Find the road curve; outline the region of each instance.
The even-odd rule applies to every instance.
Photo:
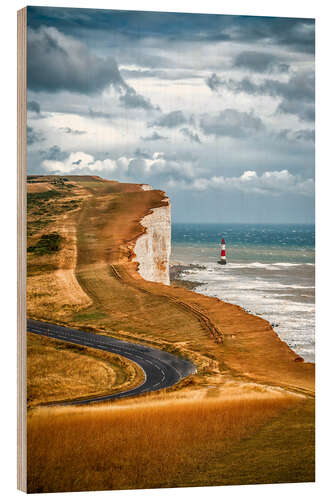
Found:
[[[103,335],[80,331],[70,328],[39,321],[27,319],[27,331],[29,332],[51,337],[63,341],[94,348],[118,354],[136,363],[143,369],[145,376],[144,382],[139,386],[130,390],[125,391],[110,395],[82,398],[75,400],[60,403],[73,405],[93,403],[112,400],[126,397],[139,395],[146,392],[155,391],[172,386],[182,379],[196,372],[195,365],[181,357],[153,348],[144,345],[127,342]]]

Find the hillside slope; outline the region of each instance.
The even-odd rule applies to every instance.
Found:
[[[163,191],[143,190],[140,185],[119,183],[88,176],[68,176],[65,181],[55,177],[30,179],[29,190],[33,189],[29,220],[30,235],[29,246],[38,245],[42,235],[58,234],[60,241],[58,251],[42,254],[37,250],[28,253],[28,290],[29,316],[38,319],[59,322],[82,328],[105,332],[117,337],[150,343],[172,351],[181,352],[199,365],[199,372],[192,382],[200,384],[235,376],[312,393],[314,389],[314,364],[296,362],[297,356],[275,333],[267,321],[247,313],[239,307],[180,288],[144,280],[138,272],[135,251],[138,238],[146,231],[140,222],[155,209],[170,205]],[[36,210],[36,197],[43,201]]]

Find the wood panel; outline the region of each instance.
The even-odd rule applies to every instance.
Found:
[[[27,45],[26,41],[27,31],[27,8],[18,11],[17,16],[17,228],[18,234],[17,243],[17,341],[17,381],[18,385],[17,398],[18,419],[17,424],[17,485],[20,490],[26,491],[27,487],[26,434],[26,314],[26,155],[27,133],[27,111],[26,98],[27,76]]]

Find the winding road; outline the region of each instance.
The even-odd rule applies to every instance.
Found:
[[[118,354],[138,364],[142,369],[145,375],[145,381],[139,386],[132,389],[114,394],[95,397],[89,397],[60,403],[73,405],[93,403],[112,400],[126,397],[139,395],[146,392],[155,391],[172,386],[182,379],[196,372],[196,368],[194,364],[180,357],[161,350],[142,345],[119,340],[108,336],[85,332],[66,327],[61,326],[39,321],[27,319],[27,331],[33,333],[51,337],[59,340],[106,351]]]

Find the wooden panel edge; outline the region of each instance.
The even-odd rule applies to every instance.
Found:
[[[17,386],[17,488],[27,493],[27,449],[26,418],[27,414],[26,399],[26,175],[27,113],[26,96],[27,74],[27,7],[17,11]]]

